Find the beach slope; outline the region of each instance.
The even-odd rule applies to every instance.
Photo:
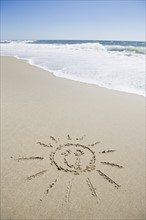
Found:
[[[55,77],[49,72],[28,64],[24,61],[8,57],[1,57],[1,174],[1,219],[28,219],[106,219],[124,220],[133,219],[141,220],[145,218],[145,117],[145,97],[104,89],[94,85],[90,85]]]

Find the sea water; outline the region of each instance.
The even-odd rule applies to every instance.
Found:
[[[110,89],[141,95],[145,96],[145,64],[146,46],[146,42],[124,41],[95,41],[87,40],[89,41],[77,40],[47,40],[25,41],[3,41],[0,43],[1,47],[1,56],[13,56],[18,58],[27,60],[31,64],[42,68],[53,73],[56,76],[87,83],[96,85]]]

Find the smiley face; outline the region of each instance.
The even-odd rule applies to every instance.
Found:
[[[54,155],[53,160],[55,165],[57,166],[58,170],[62,170],[66,172],[73,172],[74,174],[78,174],[82,172],[90,171],[95,169],[95,156],[93,151],[89,148],[83,145],[75,144],[66,144],[66,145],[58,147],[54,153]]]

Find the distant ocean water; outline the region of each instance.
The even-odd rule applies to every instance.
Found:
[[[108,41],[76,40],[47,40],[25,41],[18,41],[1,41],[0,45],[1,47],[1,55],[8,56],[13,56],[18,58],[28,60],[29,64],[35,65],[51,72],[56,76],[87,83],[91,84],[95,84],[106,88],[125,92],[132,93],[145,96],[145,64],[146,46],[146,42],[126,41]]]

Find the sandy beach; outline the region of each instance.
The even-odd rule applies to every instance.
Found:
[[[93,85],[86,84],[56,77],[52,74],[39,68],[30,65],[24,61],[9,57],[1,57],[1,219],[27,220],[36,219],[70,219],[127,220],[140,220],[145,219],[145,102],[145,98],[141,96],[120,92],[110,90]]]

